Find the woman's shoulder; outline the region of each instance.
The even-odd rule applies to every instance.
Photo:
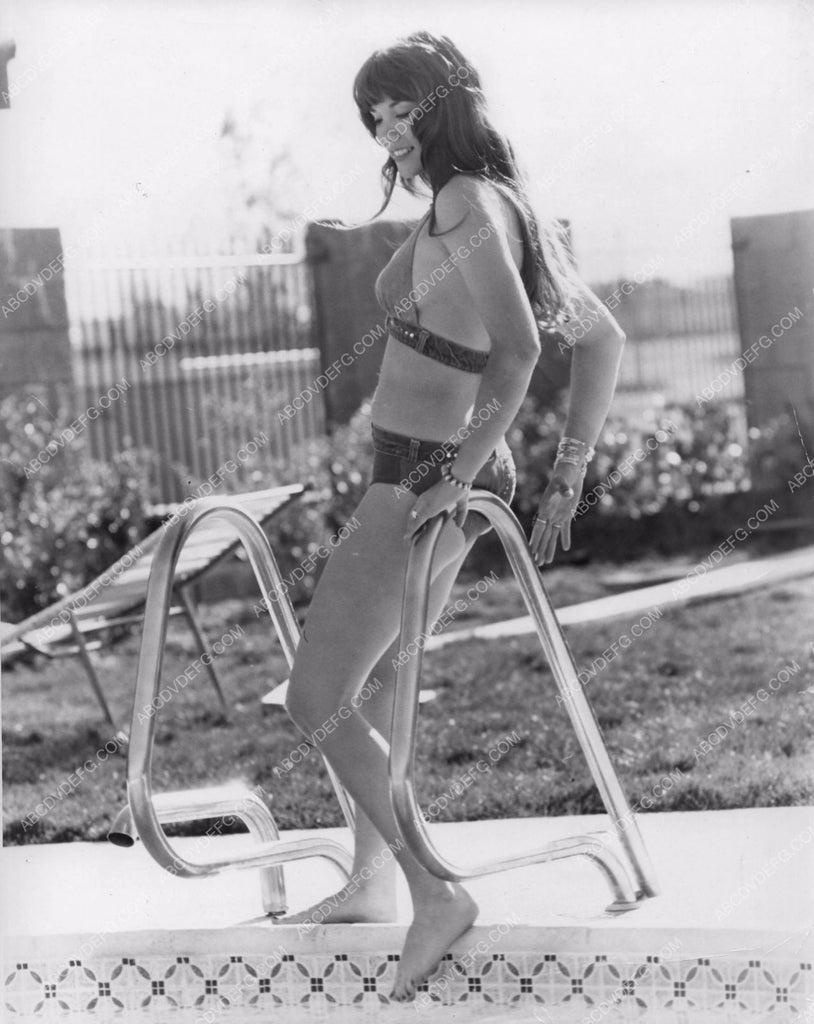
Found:
[[[441,209],[454,211],[461,209],[465,210],[473,206],[479,207],[492,206],[499,201],[500,192],[497,186],[483,175],[475,172],[459,172],[452,175],[439,190],[434,199],[434,205],[437,211]]]
[[[516,205],[507,194],[506,190],[479,173],[460,172],[451,176],[435,196],[434,205],[436,221],[439,232],[452,229],[472,215],[476,221],[491,224],[499,223],[512,234],[516,234],[518,213]]]

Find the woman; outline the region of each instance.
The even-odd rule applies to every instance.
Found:
[[[388,755],[404,573],[412,536],[436,515],[454,509],[443,528],[432,567],[429,624],[441,614],[464,557],[477,536],[490,527],[481,514],[466,514],[470,486],[485,487],[512,501],[515,469],[504,436],[523,401],[540,349],[540,321],[561,322],[570,314],[588,313],[596,323],[574,348],[570,407],[564,436],[548,485],[540,500],[529,544],[537,564],[551,562],[558,542],[569,549],[570,521],[580,497],[583,475],[612,398],[624,335],[599,300],[576,277],[554,235],[539,232],[508,142],[490,124],[477,72],[449,40],[421,32],[371,56],[358,73],[353,90],[363,124],[389,154],[384,170],[386,207],[398,176],[414,195],[420,182],[431,190],[431,209],[377,279],[377,296],[388,313],[389,334],[372,407],[375,458],[370,484],[354,514],[360,525],[332,553],[313,596],[289,681],[287,710],[307,738],[359,692],[370,676],[382,683],[354,714],[334,717],[339,727],[320,730],[320,748],[356,802],[355,882],[337,895],[329,922],[395,920],[395,867],[386,855],[392,851],[407,880],[415,911],[397,970],[392,998],[409,1000],[451,944],[475,922],[477,905],[461,886],[436,879],[415,861],[400,839],[389,796]],[[310,920],[309,910],[287,921]]]

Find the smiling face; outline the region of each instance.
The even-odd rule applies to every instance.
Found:
[[[370,111],[374,121],[377,142],[387,149],[396,164],[399,174],[404,178],[412,178],[422,171],[421,145],[413,133],[412,124],[416,103],[409,100],[395,100],[385,97],[382,101],[371,106]]]

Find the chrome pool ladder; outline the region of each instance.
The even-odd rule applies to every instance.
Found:
[[[137,836],[157,863],[169,872],[183,878],[202,877],[240,868],[259,868],[264,911],[275,918],[288,910],[281,865],[293,860],[319,856],[332,861],[346,878],[350,876],[353,857],[345,846],[329,838],[280,839],[265,791],[239,783],[154,795],[152,791],[152,761],[166,632],[172,600],[174,571],[181,550],[192,534],[207,520],[220,519],[235,530],[246,551],[289,666],[292,662],[301,633],[267,537],[256,520],[237,503],[224,499],[200,499],[192,504],[188,516],[170,521],[157,547],[148,583],[127,760],[127,805],[120,811],[109,833],[109,840],[119,845],[130,845]],[[181,856],[172,846],[160,823],[200,820],[228,815],[242,819],[259,844],[252,850],[224,859],[200,863]],[[325,762],[348,826],[354,827],[354,805],[327,762]]]
[[[287,910],[282,866],[289,861],[311,857],[328,858],[349,878],[353,859],[346,846],[326,838],[280,839],[266,792],[240,783],[153,795],[151,773],[162,665],[175,568],[182,547],[203,522],[218,517],[234,529],[245,548],[287,662],[292,666],[301,632],[266,535],[251,514],[229,499],[204,499],[193,503],[189,515],[169,523],[156,551],[148,584],[127,762],[127,805],[120,811],[108,838],[125,846],[137,836],[161,867],[182,878],[200,877],[240,868],[259,868],[264,912],[277,917]],[[636,820],[612,764],[555,613],[547,597],[520,524],[507,505],[490,491],[472,490],[468,507],[488,518],[502,544],[535,626],[578,740],[615,831],[598,832],[550,842],[534,849],[474,866],[455,866],[442,857],[431,842],[415,793],[413,769],[423,648],[397,667],[393,735],[389,758],[391,794],[394,810],[405,843],[424,867],[440,878],[456,881],[571,856],[586,856],[603,872],[613,894],[609,912],[629,910],[658,891]],[[183,858],[170,844],[161,823],[200,820],[227,814],[240,817],[258,842],[253,850],[202,863]],[[399,650],[426,632],[432,559],[447,513],[432,520],[413,537],[405,573]],[[348,826],[353,830],[355,817],[353,802],[326,760],[325,764]],[[148,706],[157,709],[151,714],[140,713]]]
[[[639,829],[604,743],[596,718],[580,683],[574,661],[519,522],[504,501],[489,491],[472,489],[468,508],[485,516],[497,534],[522,593],[577,738],[615,832],[596,832],[548,843],[532,850],[472,866],[455,866],[441,856],[431,840],[416,797],[413,776],[423,644],[416,644],[417,654],[397,661],[393,720],[399,727],[393,728],[390,755],[391,794],[396,818],[408,848],[426,869],[442,879],[458,881],[551,860],[580,855],[590,858],[603,873],[614,896],[608,912],[631,910],[644,899],[657,895],[656,881]],[[432,559],[448,513],[430,520],[415,536],[409,552],[404,584],[399,651],[406,651],[410,643],[426,634]]]

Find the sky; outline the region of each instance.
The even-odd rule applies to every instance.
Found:
[[[371,217],[379,206],[381,153],[361,125],[350,93],[354,75],[371,51],[419,28],[449,35],[479,70],[495,122],[508,134],[532,183],[535,205],[542,216],[568,217],[584,276],[629,275],[657,256],[665,271],[685,274],[729,269],[729,217],[814,208],[814,0],[414,0],[408,4],[366,0],[9,0],[0,11],[0,38],[14,38],[18,52],[9,65],[12,109],[0,112],[0,226],[58,226],[66,246],[78,246],[81,254],[156,252],[184,233],[228,237],[236,193],[219,127],[228,115],[250,139],[251,179],[264,190],[267,162],[287,152],[290,172],[274,195],[287,209],[358,222]],[[417,217],[427,204],[399,193],[387,216]],[[677,245],[676,234],[694,224],[691,235]]]

